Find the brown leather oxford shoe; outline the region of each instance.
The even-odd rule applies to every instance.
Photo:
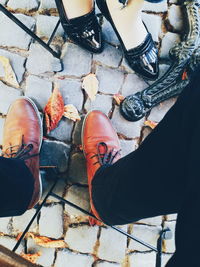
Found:
[[[39,112],[36,106],[31,99],[26,97],[22,97],[13,102],[10,107],[8,111],[4,126],[3,137],[3,141],[2,156],[8,158],[16,158],[24,160],[25,164],[29,169],[33,176],[34,180],[34,189],[32,199],[28,207],[28,209],[32,208],[37,204],[41,197],[42,188],[40,175],[39,170],[39,154],[42,142],[43,133],[42,132],[42,124]]]
[[[113,128],[110,121],[107,116],[100,111],[97,110],[93,110],[86,115],[83,125],[82,132],[82,143],[83,149],[86,159],[87,169],[88,183],[89,189],[91,210],[94,215],[99,219],[100,219],[99,215],[94,206],[92,199],[92,193],[91,195],[92,190],[91,186],[93,178],[97,170],[102,166],[106,164],[112,164],[116,162],[120,157],[120,146],[117,134]]]

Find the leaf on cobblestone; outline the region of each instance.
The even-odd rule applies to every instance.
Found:
[[[64,111],[64,102],[61,94],[58,88],[56,87],[53,91],[53,92],[50,98],[49,99],[47,104],[44,109],[45,117],[45,121],[47,133],[48,133],[57,127],[57,126],[63,115]]]
[[[119,106],[121,103],[125,98],[123,95],[119,94],[115,94],[113,97],[117,105]]]
[[[182,80],[187,80],[188,79],[188,75],[186,70],[185,70],[182,75]]]
[[[47,237],[43,236],[36,236],[32,233],[28,233],[28,236],[32,238],[33,238],[33,239],[37,245],[42,246],[40,247],[53,248],[66,248],[67,246],[64,240],[53,240]]]
[[[151,120],[146,120],[144,123],[144,124],[152,129],[154,129],[158,124],[158,123]]]
[[[93,101],[95,100],[97,92],[98,92],[99,82],[97,79],[95,74],[90,73],[90,74],[87,75],[83,80],[82,87],[87,93],[90,99]]]
[[[34,264],[35,264],[37,260],[42,254],[41,252],[38,252],[34,254],[29,254],[21,253],[20,256]]]
[[[71,104],[66,105],[64,107],[64,111],[63,116],[75,122],[78,121],[82,120],[81,119],[77,110],[75,106]]]
[[[9,59],[3,56],[0,56],[0,63],[2,64],[5,74],[5,76],[0,78],[2,79],[2,80],[9,85],[15,87],[15,88],[19,88],[19,84],[17,80],[16,76],[10,63]]]

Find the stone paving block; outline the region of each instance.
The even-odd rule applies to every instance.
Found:
[[[123,58],[120,66],[120,70],[121,69],[126,73],[135,73],[135,72],[128,64],[128,63],[124,57]]]
[[[158,15],[143,13],[142,14],[142,19],[146,26],[147,26],[148,30],[151,34],[153,39],[155,42],[159,42],[159,38],[161,33],[162,19],[162,17]]]
[[[24,0],[17,1],[15,0],[9,0],[7,4],[7,7],[11,9],[15,10],[19,9],[25,11],[29,11],[34,10],[38,8],[38,1],[36,0],[28,0],[30,1]]]
[[[167,263],[172,256],[174,254],[164,254],[163,252],[162,257],[162,267],[165,267]]]
[[[16,238],[14,238],[7,236],[0,236],[0,245],[1,245],[11,250],[13,249],[17,242]],[[19,246],[17,250],[16,251],[17,254],[21,254],[19,253],[24,252],[24,242],[22,241]]]
[[[137,146],[137,141],[135,140],[122,140],[121,138],[120,142],[121,148],[121,156],[123,157],[134,151],[137,148],[138,144]]]
[[[24,231],[26,227],[30,221],[31,219],[34,215],[36,211],[35,209],[31,209],[31,210],[26,211],[23,215],[15,217],[13,217],[13,224],[12,222],[13,230],[13,234],[17,235],[18,234]],[[37,232],[38,228],[37,221],[37,219],[35,219],[32,224],[30,228],[29,227],[29,232]]]
[[[82,110],[83,102],[84,99],[83,94],[81,87],[81,82],[76,80],[70,79],[65,79],[63,80],[59,80],[58,82],[60,91],[63,97],[65,105],[69,104],[73,104],[80,112]]]
[[[2,49],[0,49],[0,56],[3,56],[9,59],[11,65],[18,81],[20,83],[22,81],[25,70],[24,66],[25,60],[26,58],[23,57],[13,53],[6,51]],[[0,79],[5,76],[4,69],[0,62]]]
[[[86,210],[86,211],[90,211],[89,196],[88,188],[74,185],[70,187],[65,197],[65,199],[73,203]],[[85,217],[85,214],[78,210],[68,205],[65,205],[65,210],[71,217],[75,216],[84,215]]]
[[[89,112],[91,110],[99,110],[108,115],[112,108],[113,97],[111,96],[103,95],[101,94],[97,94],[96,97],[97,98],[93,101],[92,101],[88,98],[85,103],[84,107],[87,112]]]
[[[74,253],[70,252],[66,250],[61,250],[63,251],[58,251],[57,256],[55,263],[55,266],[58,267],[78,267],[91,267],[94,260],[92,256],[90,256]]]
[[[67,170],[68,166],[68,162],[70,150],[70,146],[60,142],[56,141],[52,141],[44,140],[42,144],[40,155],[40,166],[57,166],[59,171],[61,172],[65,172]]]
[[[76,122],[75,125],[72,136],[72,140],[73,144],[80,145],[82,144],[81,135],[82,127],[85,115],[82,115],[81,118],[81,120]]]
[[[105,43],[104,45],[104,49],[102,53],[98,54],[94,54],[93,59],[94,60],[110,67],[115,67],[116,69],[119,65],[122,59],[122,52],[117,48]]]
[[[3,101],[0,101],[0,113],[5,114],[7,114],[8,109],[11,103],[15,100],[19,98],[20,95],[21,97],[22,92],[11,87],[9,87],[2,82],[0,80],[0,94]]]
[[[151,120],[156,122],[160,122],[170,108],[175,104],[176,100],[176,98],[172,98],[172,99],[167,100],[161,103],[157,106],[152,109],[150,115],[148,116],[148,120]]]
[[[162,77],[167,71],[170,67],[170,65],[168,64],[159,64],[159,75],[158,79]]]
[[[1,118],[0,119],[0,145],[2,145],[3,141],[3,130],[5,119]]]
[[[69,181],[73,183],[86,184],[88,183],[87,180],[86,163],[85,158],[83,154],[84,153],[74,153],[71,157],[70,162],[68,178],[68,182]]]
[[[16,47],[27,50],[29,45],[31,41],[31,37],[15,24],[10,22],[10,19],[7,17],[1,12],[0,15],[0,22],[1,20],[0,27],[0,33],[1,31],[0,40],[0,46],[12,47]],[[34,18],[21,14],[14,14],[16,17],[30,29],[32,30],[34,26],[35,22]]]
[[[183,30],[184,24],[183,12],[182,11],[181,6],[173,5],[172,4],[169,8],[168,13],[168,20],[171,25],[172,26],[174,30],[179,31]]]
[[[171,214],[167,215],[167,221],[176,221],[177,219],[177,214]]]
[[[56,7],[55,0],[41,0],[40,3],[39,11],[41,12],[45,10],[51,9],[55,9]]]
[[[111,69],[104,67],[98,66],[96,74],[99,81],[99,91],[103,93],[110,94],[114,94],[118,93],[122,85],[124,79],[124,75],[123,72],[117,70]]]
[[[6,217],[4,218],[0,218],[0,232],[6,234],[11,234],[12,230],[11,217]]]
[[[71,138],[72,132],[74,126],[74,122],[73,121],[63,117],[60,122],[59,122],[57,127],[48,134],[47,135],[47,136],[52,137],[60,141],[71,142]]]
[[[63,179],[59,179],[56,185],[56,186],[53,191],[55,194],[61,197],[63,197],[64,193],[65,193],[65,189],[67,185],[67,181]],[[61,201],[57,199],[52,196],[48,197],[47,203],[52,203],[59,202]],[[44,188],[43,197],[47,196],[46,195],[49,191],[52,185],[53,184],[48,181],[50,180],[47,180],[48,185],[49,185],[46,189],[46,191]],[[43,184],[43,181],[42,182]]]
[[[165,246],[164,245],[165,250],[164,248],[165,251],[164,252],[170,253],[174,253],[175,251],[175,233],[176,221],[169,222],[165,221],[164,225],[164,229],[165,228],[169,227],[172,232],[173,236],[173,238],[168,240],[164,240]]]
[[[156,253],[154,252],[150,252],[152,253],[135,253],[131,254],[129,258],[130,266],[133,267],[131,266],[138,267],[153,267],[155,266],[156,258]]]
[[[62,53],[62,57],[64,68],[64,70],[58,74],[60,75],[64,75],[80,77],[89,73],[90,73],[91,69],[91,65],[92,57],[91,53],[79,47],[79,46],[72,43],[66,43],[63,48]]]
[[[115,263],[111,263],[104,261],[102,262],[100,262],[95,265],[95,267],[117,267],[118,266],[119,267],[120,265]]]
[[[74,228],[68,228],[68,230],[65,237],[65,241],[68,245],[70,249],[84,253],[90,253],[92,254],[95,244],[97,240],[98,227],[92,227],[85,225]]]
[[[137,222],[140,223],[154,226],[160,226],[162,223],[162,216],[158,216],[154,217],[143,219]]]
[[[160,54],[160,58],[165,59],[169,59],[169,50],[176,44],[174,43],[179,43],[180,41],[180,35],[176,33],[167,32],[165,36],[163,38],[161,43]]]
[[[103,21],[104,19],[102,28],[103,36],[104,40],[105,40],[110,43],[116,46],[119,46],[120,44],[120,43],[112,27],[108,21],[104,18],[103,17]]]
[[[100,245],[98,251],[98,256],[99,258],[104,260],[111,261],[119,263],[123,263],[122,262],[125,257],[125,253],[126,249],[127,238],[123,235],[117,232],[112,229],[108,229],[102,228],[101,231],[101,233],[99,241]],[[112,245],[108,246],[108,243],[109,245],[112,239]]]
[[[156,247],[157,245],[157,240],[159,236],[160,231],[162,230],[161,226],[156,226],[158,227],[153,226],[149,226],[143,225],[133,224],[133,229],[132,234],[137,237],[141,239],[147,243],[151,244],[151,245]],[[150,250],[150,249],[133,240],[130,240],[129,247],[127,248],[131,251],[146,251]]]
[[[136,138],[140,136],[141,128],[144,122],[144,119],[142,119],[136,122],[132,122],[125,120],[122,116],[119,111],[119,107],[116,106],[111,120],[113,126],[118,133],[120,133],[125,136],[129,138]]]
[[[8,0],[0,0],[0,4],[5,5],[7,1]]]
[[[51,35],[59,19],[57,16],[37,15],[36,28],[36,32],[39,37],[43,37],[50,38]],[[56,32],[55,37],[63,37],[64,33],[64,31],[61,25],[62,24],[60,24]]]
[[[161,13],[166,12],[167,12],[168,9],[167,0],[165,0],[159,3],[151,3],[146,1],[144,2],[143,11],[148,11],[158,13],[163,12]]]
[[[63,208],[60,204],[56,204],[56,205],[49,206],[47,207],[43,207],[41,210],[41,216],[39,222],[39,231],[40,235],[45,236],[46,236],[57,239],[60,238],[63,234]]]
[[[28,238],[27,243],[27,252],[31,254],[40,252],[41,254],[41,256],[37,259],[36,264],[38,264],[44,267],[48,267],[52,266],[52,265],[54,261],[55,249],[51,248],[46,248],[36,245],[36,243],[32,240],[34,239]]]
[[[131,95],[143,90],[144,89],[148,87],[148,84],[141,78],[135,74],[128,74],[122,87],[122,95],[125,97],[129,95]]]
[[[40,45],[38,44],[32,44],[30,48],[30,53],[28,59],[27,58],[26,68],[29,73],[37,75],[45,73],[49,73],[57,72],[61,71],[62,68],[60,60],[54,57],[46,50]]]
[[[52,91],[52,83],[46,80],[39,78],[35,76],[30,75],[27,79],[26,84],[25,96],[27,96],[31,98],[35,103],[37,105],[38,109],[42,111],[46,105],[51,95]]]

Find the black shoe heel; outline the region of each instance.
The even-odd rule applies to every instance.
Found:
[[[107,5],[106,0],[96,0],[97,5],[104,16],[111,24],[119,40],[125,57],[130,67],[136,72],[146,78],[154,80],[154,79],[158,78],[159,71],[158,64],[158,51],[155,45],[151,35],[148,31],[147,35],[144,41],[138,46],[132,49],[128,50],[126,48],[117,29],[116,28],[111,16]]]
[[[62,0],[55,0],[59,14],[61,23],[65,32],[71,40],[83,48],[89,51],[94,53],[98,53],[102,52],[103,48],[102,41],[102,35],[101,28],[96,17],[94,8],[90,13],[76,18],[70,19],[68,19],[64,8]]]

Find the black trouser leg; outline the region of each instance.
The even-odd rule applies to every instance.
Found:
[[[11,159],[0,157],[0,217],[15,216],[23,214],[27,209],[32,197],[34,186],[34,179],[31,173],[27,167],[22,160],[16,159]]]
[[[145,140],[137,150],[123,158],[111,166],[102,168],[98,171],[93,180],[92,195],[94,204],[101,218],[108,224],[124,224],[136,221],[143,218],[160,215],[178,212],[177,235],[176,233],[177,253],[184,255],[183,247],[179,249],[182,233],[187,230],[187,235],[194,244],[190,246],[198,247],[197,240],[200,236],[198,232],[194,238],[191,228],[198,221],[199,213],[198,213],[200,202],[197,192],[200,184],[199,180],[200,152],[200,112],[199,108],[200,96],[200,69],[194,75],[190,83],[180,96],[177,101],[154,130]],[[191,218],[190,210],[192,207],[195,218]],[[187,241],[183,236],[182,243]],[[180,266],[172,264],[168,266]]]

